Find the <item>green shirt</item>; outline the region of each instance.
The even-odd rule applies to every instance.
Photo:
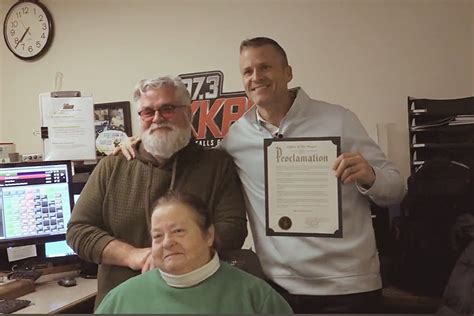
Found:
[[[125,314],[129,313],[138,314],[172,314],[176,313],[189,314],[252,314],[256,313],[275,314],[292,314],[292,310],[286,301],[270,286],[264,281],[243,271],[221,262],[221,266],[216,273],[197,285],[187,288],[175,288],[167,285],[157,269],[132,278],[121,284],[108,293],[94,313],[101,314]]]

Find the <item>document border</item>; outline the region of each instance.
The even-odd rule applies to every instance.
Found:
[[[336,157],[341,154],[340,144],[341,140],[340,137],[303,137],[299,138],[282,138],[284,139],[268,138],[264,139],[264,162],[265,184],[265,227],[267,236],[295,236],[318,237],[343,238],[342,208],[341,201],[341,185],[339,179],[337,182],[338,225],[338,229],[333,234],[319,233],[305,233],[289,232],[291,233],[276,232],[269,228],[269,204],[268,199],[269,195],[268,188],[268,148],[272,143],[277,142],[307,141],[324,141],[328,140],[333,142],[336,145],[337,151]]]

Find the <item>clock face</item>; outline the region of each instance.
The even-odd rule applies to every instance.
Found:
[[[4,38],[8,47],[13,54],[22,59],[33,59],[42,55],[50,46],[53,35],[53,25],[51,15],[45,6],[38,2],[25,1],[14,4],[6,15],[4,23]]]

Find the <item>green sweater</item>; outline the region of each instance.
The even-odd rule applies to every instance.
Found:
[[[173,314],[177,313],[188,314],[253,314],[257,313],[274,314],[291,314],[292,310],[286,301],[272,288],[264,281],[243,271],[221,262],[221,266],[217,272],[204,281],[192,287],[186,288],[176,288],[168,286],[161,276],[158,270],[154,270],[128,280],[111,291],[104,299],[95,312],[99,314]]]
[[[217,249],[238,249],[242,246],[247,233],[245,209],[240,183],[232,159],[222,151],[214,149],[206,149],[194,143],[190,144],[174,155],[166,165],[160,167],[155,159],[140,147],[136,159],[128,161],[121,155],[104,157],[96,167],[88,180],[72,213],[67,232],[67,242],[80,257],[87,261],[100,263],[102,251],[108,243],[117,238],[135,247],[142,248],[151,246],[150,231],[151,205],[170,188],[173,176],[173,161],[177,159],[173,189],[188,192],[201,197],[208,205],[216,229]],[[98,291],[96,306],[108,291],[122,282],[141,273],[125,267],[106,265],[99,265],[98,278]]]

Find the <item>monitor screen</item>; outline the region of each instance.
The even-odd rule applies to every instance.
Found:
[[[45,244],[45,256],[46,258],[50,258],[63,257],[71,255],[75,255],[75,253],[72,248],[71,249],[64,239],[61,241],[49,242]]]
[[[63,240],[65,236],[66,226],[70,218],[73,203],[71,191],[72,177],[70,161],[46,161],[38,162],[0,164],[0,247],[6,247],[42,243],[49,241]]]

